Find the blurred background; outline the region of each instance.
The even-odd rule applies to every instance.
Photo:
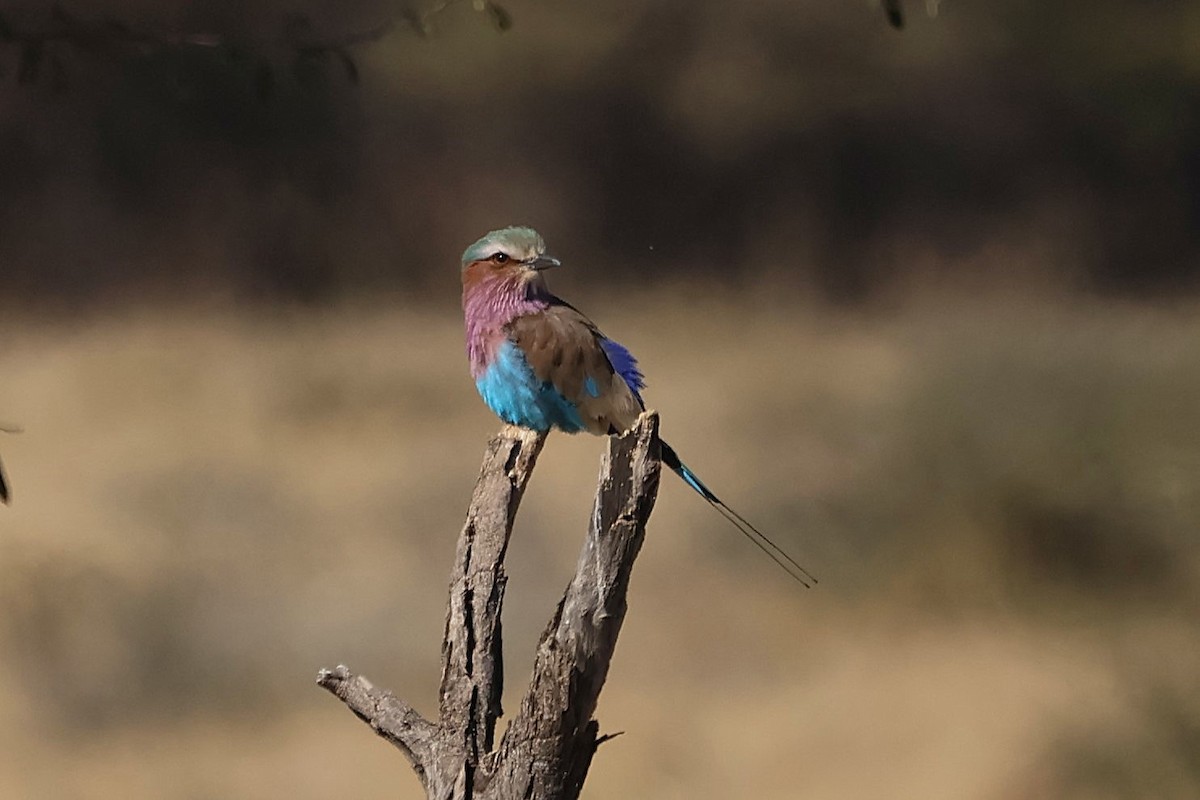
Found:
[[[468,378],[459,316],[458,255],[484,231],[516,222],[536,226],[565,265],[550,284],[641,357],[666,435],[709,484],[823,579],[816,590],[800,590],[676,481],[666,478],[632,585],[630,613],[598,714],[603,731],[626,731],[598,751],[585,798],[1196,798],[1200,789],[1200,206],[1200,5],[1186,2],[907,3],[901,31],[877,4],[510,0],[498,5],[270,0],[191,2],[0,3],[0,424],[25,429],[0,441],[14,497],[0,524],[0,796],[7,798],[421,798],[407,762],[313,684],[317,669],[343,662],[433,713],[449,563],[486,440],[497,427]],[[518,705],[537,637],[575,566],[603,443],[560,434],[549,442],[522,508],[508,560],[506,707]]]

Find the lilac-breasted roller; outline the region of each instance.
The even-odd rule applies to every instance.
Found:
[[[644,377],[634,356],[623,346],[604,335],[587,317],[548,290],[543,272],[561,263],[546,254],[543,238],[529,227],[511,227],[490,232],[466,249],[462,258],[463,306],[471,374],[486,405],[505,422],[542,432],[556,428],[568,433],[619,434],[631,427],[643,410]],[[718,498],[679,458],[665,440],[661,444],[661,461],[794,578],[806,586],[816,578]]]

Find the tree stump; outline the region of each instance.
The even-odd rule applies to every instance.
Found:
[[[495,724],[502,715],[503,662],[501,616],[506,580],[504,559],[519,504],[546,436],[509,425],[490,441],[458,544],[451,580],[444,640],[439,720],[426,720],[406,702],[342,666],[320,672],[317,681],[408,757],[430,800],[574,800],[578,796],[597,747],[604,739],[593,716],[625,614],[629,579],[657,493],[660,470],[657,414],[647,411],[625,435],[611,438],[602,465],[593,513],[575,573],[537,645],[533,676],[519,709],[498,745],[494,741]]]

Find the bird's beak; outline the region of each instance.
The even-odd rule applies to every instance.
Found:
[[[540,255],[527,264],[529,268],[536,271],[540,271],[561,266],[561,262],[557,259],[546,255]]]

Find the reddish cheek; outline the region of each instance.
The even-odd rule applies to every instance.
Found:
[[[470,286],[480,284],[486,276],[489,270],[489,265],[482,262],[473,262],[463,271],[462,280],[464,286]]]
[[[464,270],[462,280],[464,287],[473,288],[486,284],[493,285],[502,284],[507,288],[511,290],[523,285],[525,278],[521,270],[510,267],[496,265],[488,261],[473,262]]]

